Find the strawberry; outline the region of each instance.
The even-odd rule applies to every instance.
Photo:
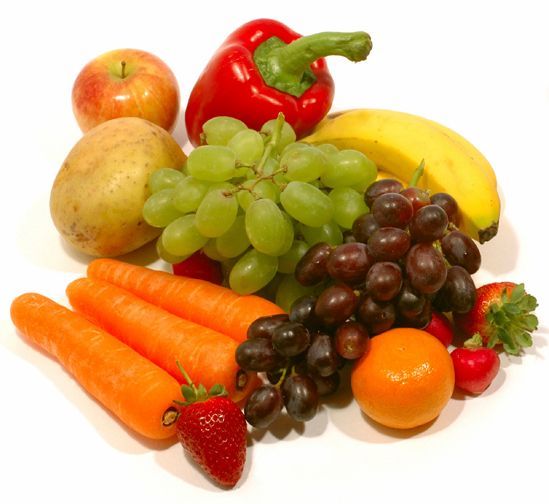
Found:
[[[208,393],[202,384],[195,386],[187,374],[180,366],[182,372],[188,384],[181,387],[185,402],[176,401],[180,406],[176,429],[178,440],[195,462],[199,464],[214,481],[225,487],[234,487],[241,477],[246,459],[246,446],[247,426],[243,411],[227,396],[227,392],[222,385],[214,385]]]
[[[203,252],[199,250],[181,262],[172,265],[172,269],[174,274],[187,277],[205,280],[219,285],[222,283],[223,277],[220,263],[210,258]]]
[[[447,347],[452,343],[454,334],[453,327],[449,320],[443,313],[437,312],[433,310],[431,314],[431,319],[428,325],[423,329],[427,332],[433,335],[438,339]]]
[[[476,300],[474,306],[469,312],[462,314],[454,314],[454,321],[457,327],[467,336],[472,337],[476,332],[480,335],[483,345],[492,348],[500,343],[508,354],[518,355],[522,348],[532,346],[531,332],[537,329],[538,320],[533,312],[537,306],[537,302],[535,298],[525,292],[524,284],[517,284],[510,282],[494,282],[479,287],[476,292]]]
[[[477,334],[470,341],[467,347],[459,348],[454,349],[450,354],[453,362],[455,375],[455,385],[464,391],[471,394],[479,394],[486,390],[498,373],[500,366],[500,360],[498,354],[494,349],[477,346],[482,344],[481,336]]]

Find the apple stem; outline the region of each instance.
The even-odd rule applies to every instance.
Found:
[[[123,59],[123,61],[121,61],[121,78],[124,79],[126,75],[125,76],[125,71],[126,63]]]

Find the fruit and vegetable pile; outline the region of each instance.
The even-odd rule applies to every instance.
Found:
[[[268,429],[283,414],[300,423],[313,419],[324,397],[338,393],[345,378],[362,413],[388,428],[409,429],[434,421],[456,392],[480,396],[498,375],[502,351],[515,356],[533,344],[532,333],[537,329],[536,300],[522,284],[505,279],[477,287],[474,276],[481,266],[482,243],[497,237],[500,208],[495,171],[479,150],[457,133],[430,120],[402,112],[372,109],[331,112],[335,88],[324,57],[337,54],[353,61],[365,61],[373,45],[365,32],[344,33],[328,32],[303,37],[276,20],[260,19],[244,24],[229,36],[200,75],[188,99],[184,119],[192,149],[187,156],[172,135],[180,110],[179,88],[173,72],[158,57],[140,50],[119,50],[104,54],[84,67],[73,85],[73,109],[84,134],[67,156],[52,186],[50,202],[52,220],[63,239],[90,259],[85,277],[72,281],[66,289],[70,309],[38,293],[24,293],[12,301],[11,317],[22,336],[52,354],[96,400],[137,433],[152,440],[175,437],[214,481],[227,488],[237,484],[244,468],[248,429]],[[154,241],[159,259],[171,272],[131,264],[126,254]]]

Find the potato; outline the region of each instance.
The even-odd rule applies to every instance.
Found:
[[[162,167],[182,168],[186,158],[181,148],[167,131],[144,119],[133,117],[125,117],[104,122],[88,132],[80,139],[67,156],[54,182],[50,197],[50,210],[53,221],[60,234],[77,250],[93,256],[117,256],[135,250],[158,236],[162,230],[147,225],[142,216],[143,205],[150,194],[148,183],[149,176],[155,170]]]

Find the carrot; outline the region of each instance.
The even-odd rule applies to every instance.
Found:
[[[27,339],[55,357],[74,377],[85,390],[129,427],[142,435],[152,439],[165,439],[175,434],[175,425],[177,414],[173,401],[181,398],[180,386],[176,380],[163,370],[106,332],[97,327],[80,315],[44,296],[34,293],[26,293],[14,299],[11,305],[11,317],[15,326]]]
[[[162,368],[178,380],[184,380],[177,363],[179,361],[195,383],[201,383],[208,389],[216,383],[224,385],[233,401],[238,401],[250,393],[256,383],[252,378],[254,374],[248,374],[240,369],[235,359],[237,343],[227,336],[174,315],[144,300],[121,288],[104,281],[87,278],[80,278],[69,284],[66,292],[71,304],[75,310]]]
[[[178,316],[227,335],[240,343],[246,339],[248,326],[256,319],[263,316],[284,313],[281,308],[265,299],[254,295],[240,296],[230,289],[202,280],[179,276],[130,264],[113,259],[95,259],[89,264],[87,273],[90,278],[104,280],[119,286],[152,303],[157,305]]]

